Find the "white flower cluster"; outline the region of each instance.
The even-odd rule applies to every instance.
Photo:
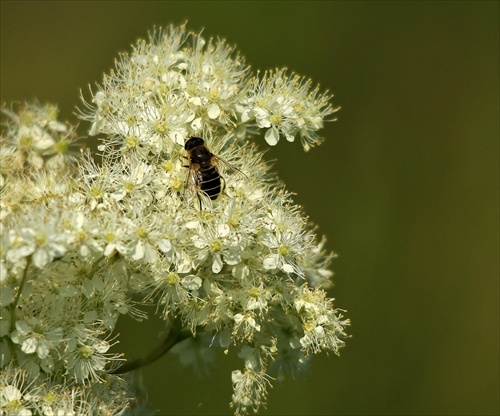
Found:
[[[323,123],[326,117],[339,109],[333,109],[329,103],[331,97],[326,93],[320,94],[318,87],[311,91],[311,81],[296,75],[287,75],[285,69],[271,71],[265,74],[262,80],[255,79],[250,100],[251,106],[251,111],[259,128],[266,128],[265,139],[268,144],[273,146],[277,144],[281,135],[292,143],[298,134],[306,151],[321,141],[316,132],[323,127]]]
[[[120,415],[131,414],[128,410],[127,386],[124,381],[117,377],[111,377],[104,383],[92,383],[87,385],[72,383],[67,380],[62,382],[61,376],[56,383],[52,377],[46,377],[34,379],[25,370],[8,365],[0,374],[0,414],[7,416],[21,416],[42,415],[47,416],[62,415],[67,416]]]
[[[319,87],[311,89],[311,81],[294,74],[289,75],[285,69],[267,71],[261,79],[257,76],[252,77],[244,59],[222,40],[206,40],[201,36],[186,32],[184,27],[170,27],[166,32],[159,31],[151,36],[149,41],[139,41],[130,56],[124,55],[116,63],[116,71],[105,76],[102,84],[88,105],[89,110],[84,117],[92,122],[91,134],[103,133],[121,137],[117,142],[122,147],[133,148],[144,156],[150,152],[157,155],[170,154],[175,150],[174,144],[183,145],[189,136],[209,132],[219,137],[227,132],[245,141],[257,127],[265,130],[265,139],[269,145],[276,145],[282,134],[290,142],[299,136],[306,151],[322,141],[316,132],[323,127],[324,121],[338,109],[331,106],[329,93],[319,93]]]
[[[232,402],[236,415],[264,406],[271,376],[300,371],[309,355],[323,351],[339,352],[347,323],[323,290],[330,284],[330,259],[300,210],[271,176],[260,152],[245,140],[264,128],[267,142],[274,145],[282,133],[290,142],[299,135],[306,149],[319,141],[316,133],[332,110],[328,96],[310,88],[311,83],[281,70],[268,72],[261,80],[251,76],[243,60],[223,41],[207,40],[174,26],[138,43],[130,55],[122,55],[88,104],[84,117],[92,122],[91,134],[104,133],[102,163],[98,165],[85,153],[76,167],[66,153],[74,130],[56,121],[50,107],[28,106],[18,112],[7,111],[8,122],[2,140],[0,165],[2,177],[0,334],[1,342],[0,413],[5,414],[122,414],[133,401],[121,377],[113,374],[120,356],[110,353],[114,326],[122,313],[143,319],[140,303],[155,302],[171,327],[192,337],[210,336],[212,347],[237,348],[245,365],[232,373],[234,392]],[[191,157],[183,145],[190,136],[202,136],[221,177],[221,191],[213,200],[199,190],[185,191]],[[198,186],[205,178],[198,172],[196,177]]]

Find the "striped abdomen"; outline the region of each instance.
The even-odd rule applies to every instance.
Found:
[[[206,193],[210,198],[210,199],[215,200],[221,192],[221,178],[219,172],[215,166],[212,165],[205,168],[198,169],[197,175],[198,185],[202,191]]]

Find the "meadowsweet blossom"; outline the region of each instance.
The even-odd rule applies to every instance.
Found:
[[[232,372],[233,394],[231,405],[237,415],[258,410],[264,403],[274,378],[301,372],[312,354],[337,350],[344,345],[346,321],[323,289],[330,285],[329,263],[333,256],[327,253],[303,213],[273,175],[253,140],[261,138],[273,146],[282,135],[290,142],[298,136],[306,150],[320,142],[317,132],[334,111],[328,93],[321,93],[310,81],[280,69],[254,75],[238,53],[223,40],[208,40],[179,26],[153,32],[149,39],[137,43],[130,54],[122,54],[114,71],[106,75],[85,103],[82,118],[90,122],[90,134],[102,134],[102,162],[97,164],[89,152],[82,152],[76,161],[71,154],[75,128],[57,121],[55,107],[32,104],[4,111],[6,122],[0,155],[2,198],[0,268],[1,354],[0,405],[21,414],[121,414],[134,403],[134,392],[117,373],[126,372],[125,357],[111,351],[116,323],[123,314],[144,320],[143,304],[154,303],[166,322],[167,334],[162,349],[173,349],[187,365],[213,356],[206,350],[216,348],[238,352],[243,367]],[[189,158],[183,144],[191,136],[202,137],[209,150],[216,155],[223,190],[213,200],[196,189],[186,192]]]
[[[321,142],[316,132],[323,127],[325,120],[339,108],[332,108],[330,101],[331,96],[327,93],[319,93],[319,87],[311,90],[311,80],[292,74],[287,74],[286,69],[279,69],[272,71],[266,72],[262,79],[255,78],[249,100],[256,122],[259,128],[267,129],[264,137],[267,143],[272,146],[277,144],[282,135],[290,142],[293,142],[298,135],[306,151]]]
[[[123,379],[115,376],[108,376],[102,383],[89,386],[83,386],[67,381],[61,384],[47,378],[42,384],[31,379],[25,370],[9,365],[1,369],[0,378],[0,414],[22,416],[41,415],[45,416],[64,415],[72,416],[123,415],[130,409],[126,399],[129,388]]]

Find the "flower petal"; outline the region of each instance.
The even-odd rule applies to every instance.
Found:
[[[268,130],[265,135],[265,139],[266,141],[269,145],[274,146],[278,143],[279,139],[279,133],[277,129],[273,127],[269,129]]]

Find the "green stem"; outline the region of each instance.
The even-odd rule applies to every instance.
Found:
[[[157,360],[171,349],[175,345],[191,336],[190,332],[182,331],[180,330],[179,326],[174,323],[171,326],[170,330],[162,342],[157,347],[144,357],[131,361],[125,363],[116,369],[108,373],[112,374],[124,374],[145,366]]]
[[[92,279],[98,268],[100,263],[105,257],[103,254],[102,256],[97,259],[93,265],[92,268],[87,276],[88,279]]]
[[[27,273],[31,263],[31,256],[27,258],[27,261],[19,287],[15,300],[11,307],[11,329],[10,327],[11,332],[15,330],[16,314],[17,307],[20,300],[21,294],[23,290],[25,283],[27,279]]]

